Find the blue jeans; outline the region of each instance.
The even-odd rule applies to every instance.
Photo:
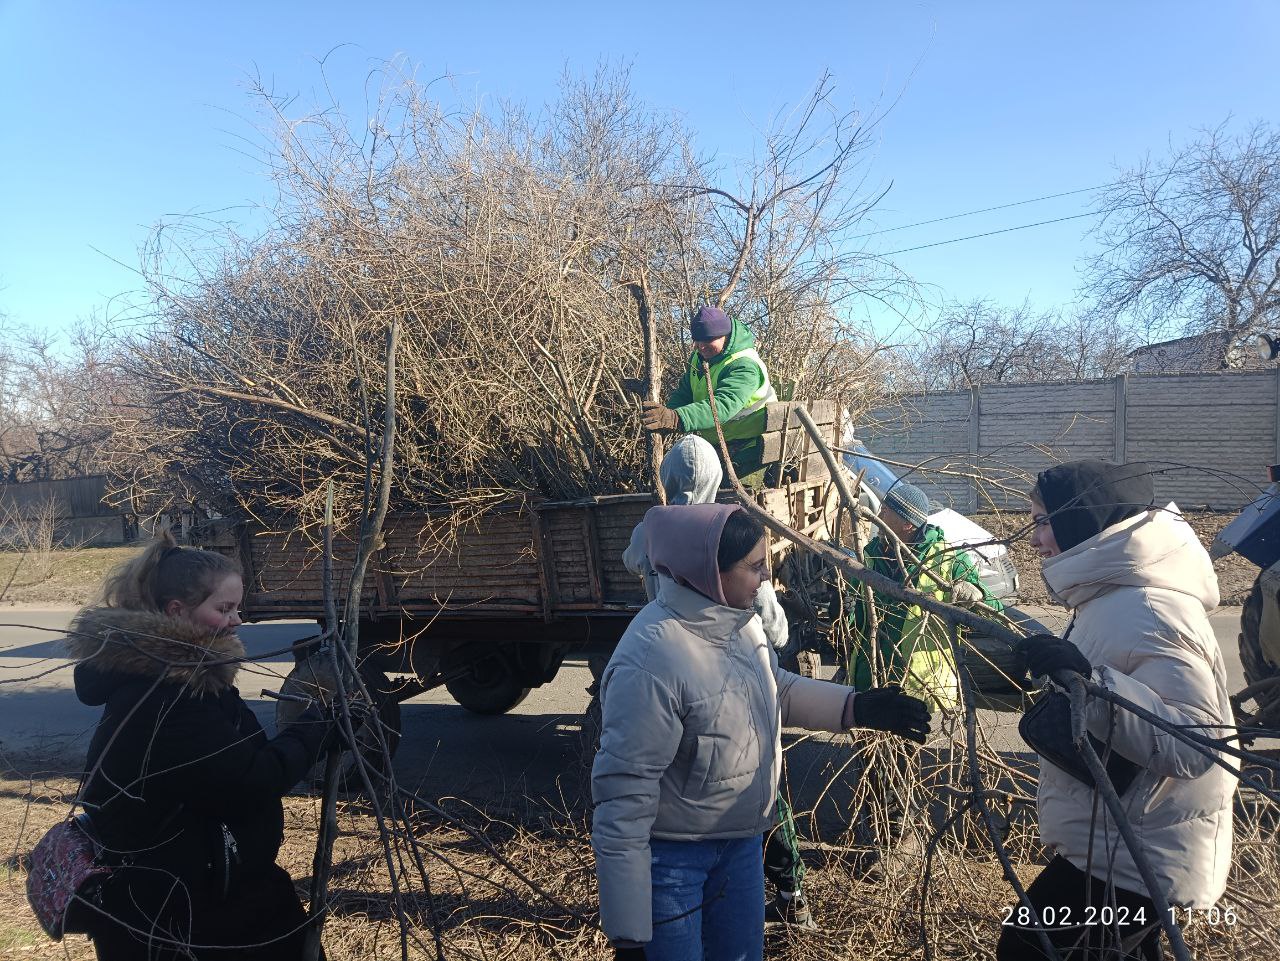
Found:
[[[761,961],[763,954],[764,912],[764,879],[761,850],[762,839],[759,835],[741,839],[689,841],[651,840],[653,939],[645,947],[647,961]]]

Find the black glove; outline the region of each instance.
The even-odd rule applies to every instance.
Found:
[[[283,730],[281,735],[296,735],[301,737],[312,760],[324,754],[328,748],[332,725],[329,717],[323,708],[314,701]]]
[[[642,396],[647,393],[647,381],[639,378],[625,378],[620,381],[620,385],[623,391],[636,395]]]
[[[314,744],[315,753],[322,755],[333,749],[352,750],[341,724],[341,710],[336,703],[325,705],[314,701],[289,725],[305,737],[308,742]],[[353,735],[358,733],[363,724],[372,716],[372,709],[362,701],[349,701],[349,709]]]
[[[1019,641],[1016,648],[1025,658],[1030,675],[1034,677],[1049,675],[1062,670],[1071,671],[1089,677],[1092,672],[1092,666],[1075,644],[1065,639],[1049,634],[1037,634]]]
[[[898,685],[892,684],[881,688],[873,688],[855,695],[853,705],[853,719],[856,726],[888,731],[921,744],[925,743],[930,732],[931,715],[925,702],[913,696],[903,693]]]
[[[645,961],[646,957],[644,947],[615,947],[615,961]]]
[[[326,716],[331,725],[325,744],[326,749],[337,747],[347,750],[354,750],[353,745],[346,736],[342,721],[342,711],[339,705],[335,702],[329,706]],[[373,716],[373,709],[363,700],[350,700],[348,704],[352,735],[357,737],[364,724]]]

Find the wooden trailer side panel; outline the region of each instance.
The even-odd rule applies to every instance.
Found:
[[[595,530],[601,564],[604,598],[607,605],[643,606],[647,601],[642,582],[623,565],[622,556],[630,541],[632,531],[643,519],[645,513],[654,503],[647,500],[639,503],[622,501],[612,504],[603,504],[597,511]]]
[[[288,536],[282,533],[266,532],[250,536],[246,533],[241,539],[239,558],[246,575],[245,613],[258,614],[320,613],[324,606],[323,563],[321,551],[300,536]],[[352,538],[340,536],[334,539],[333,588],[339,604],[351,576],[356,545]],[[379,604],[378,581],[375,571],[369,570],[362,585],[363,602],[367,604]]]
[[[645,604],[643,584],[622,565],[622,555],[636,526],[654,501],[646,495],[620,495],[559,504],[544,504],[532,510],[496,510],[457,528],[450,519],[428,514],[391,514],[383,530],[383,544],[373,557],[364,585],[362,607],[375,617],[448,611],[452,617],[540,616],[548,622],[558,615],[625,614]],[[318,545],[297,535],[242,532],[241,536],[217,543],[217,548],[240,556],[248,580],[245,613],[247,617],[319,616],[323,610],[322,559]],[[836,495],[825,468],[794,411],[796,403],[770,404],[764,440],[769,458],[780,457],[801,479],[782,488],[763,491],[756,499],[767,511],[811,537],[826,537],[824,510],[833,510]],[[353,535],[335,537],[334,587],[340,604],[356,548]],[[829,441],[837,440],[838,426],[834,402],[820,401],[807,406]],[[775,569],[791,548],[790,541],[770,535],[770,552]]]
[[[386,571],[395,591],[388,604],[408,610],[460,609],[489,610],[496,608],[522,612],[543,611],[544,591],[533,521],[526,512],[492,512],[477,523],[457,529],[447,526],[445,521],[425,515],[397,515],[392,517],[378,561],[380,568]]]

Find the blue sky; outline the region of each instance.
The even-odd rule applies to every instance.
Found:
[[[263,141],[246,87],[254,72],[306,103],[324,100],[317,61],[328,53],[327,73],[344,107],[361,114],[364,77],[377,62],[401,54],[425,77],[451,72],[461,94],[546,102],[564,66],[588,72],[602,59],[630,61],[635,92],[648,104],[682,113],[704,149],[730,159],[750,151],[752,132],[808,91],[825,68],[833,71],[843,102],[892,109],[879,128],[868,184],[894,184],[870,226],[884,228],[1109,182],[1116,170],[1233,115],[1242,123],[1269,117],[1280,97],[1280,71],[1275,67],[1280,5],[1268,0],[1205,2],[1095,2],[671,3],[205,3],[0,1],[0,312],[21,323],[56,328],[110,306],[112,297],[137,288],[138,249],[157,222],[202,211],[253,228],[272,189],[259,158]],[[934,300],[983,298],[1052,307],[1073,301],[1089,218],[894,256]],[[1087,211],[1088,193],[870,238],[884,252]]]

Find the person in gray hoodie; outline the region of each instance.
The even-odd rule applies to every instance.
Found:
[[[802,887],[805,868],[800,854],[794,818],[787,800],[779,793],[777,804],[777,824],[766,834],[764,858],[766,876],[778,892],[768,907],[767,919],[811,930],[817,928]],[[691,434],[679,439],[662,459],[659,475],[670,506],[714,503],[723,479],[723,472],[715,448],[701,437]],[[789,642],[788,622],[771,581],[766,578],[760,585],[752,601],[769,645],[781,656]],[[648,558],[645,525],[642,520],[633,530],[629,544],[623,555],[624,567],[643,580],[648,601],[654,601],[658,592],[658,576]]]
[[[1073,612],[1066,638],[1038,634],[1022,643],[1032,677],[1068,669],[1089,678],[1172,724],[1214,736],[1228,734],[1234,724],[1222,655],[1207,615],[1219,602],[1218,582],[1206,550],[1173,504],[1157,509],[1149,468],[1087,459],[1042,471],[1032,494],[1033,546],[1042,558],[1044,579],[1052,595]],[[1203,751],[1177,739],[1123,708],[1098,699],[1089,702],[1089,733],[1106,743],[1112,755],[1128,760],[1131,774],[1120,798],[1158,882],[1182,921],[1190,910],[1208,910],[1224,893],[1232,856],[1232,802],[1237,779]],[[1054,859],[1026,890],[1061,957],[1162,957],[1154,902],[1112,818],[1090,784],[1042,756],[1037,791],[1039,833]],[[996,954],[999,961],[1043,958],[1029,915],[1017,910],[1003,926]]]
[[[645,516],[647,553],[659,578],[658,597],[634,618],[601,677],[602,734],[592,773],[593,817],[592,843],[600,892],[602,926],[620,959],[663,961],[696,957],[721,961],[759,961],[763,954],[764,892],[761,837],[773,824],[784,725],[839,732],[855,726],[880,728],[923,743],[930,731],[927,705],[893,687],[857,693],[842,685],[805,678],[780,669],[751,604],[767,572],[767,544],[762,526],[739,506],[708,504],[652,508]]]
[[[693,433],[680,438],[665,455],[660,466],[660,481],[666,493],[667,504],[671,506],[714,503],[723,480],[723,473],[716,450],[709,442]],[[765,579],[756,593],[753,604],[770,645],[779,653],[786,648],[789,640],[787,620],[771,581]],[[645,525],[642,520],[633,530],[629,544],[622,556],[624,566],[633,574],[642,578],[648,600],[653,602],[658,592],[658,576],[649,560],[645,539]]]

